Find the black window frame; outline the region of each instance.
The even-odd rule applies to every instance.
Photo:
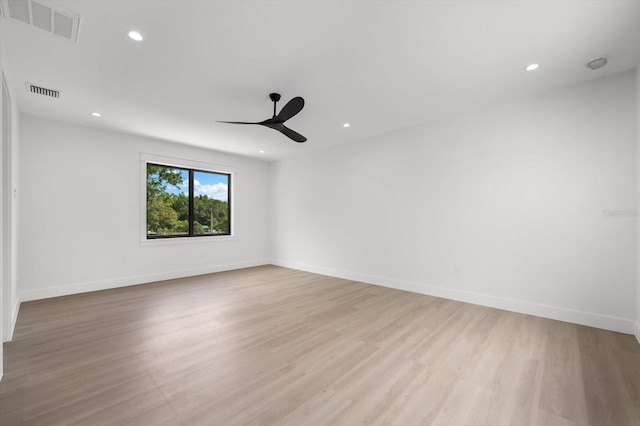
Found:
[[[188,172],[188,234],[184,235],[170,235],[150,234],[148,230],[148,219],[146,215],[147,207],[149,200],[145,196],[145,228],[146,240],[158,240],[171,239],[209,237],[228,237],[233,235],[232,219],[232,174],[228,172],[210,170],[194,168],[150,161],[146,161],[145,170],[148,174],[148,169],[149,165],[184,171]],[[214,174],[227,176],[227,206],[228,228],[228,233],[194,234],[195,210],[195,190],[194,177],[196,172]],[[148,182],[145,179],[145,189],[147,189]]]

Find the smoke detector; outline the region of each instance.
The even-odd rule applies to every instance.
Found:
[[[608,61],[605,57],[600,57],[589,62],[587,65],[591,70],[596,70],[603,67],[607,65]]]
[[[0,11],[3,16],[12,18],[45,31],[65,38],[77,43],[80,16],[54,6],[52,6],[41,0],[0,0],[1,4]]]

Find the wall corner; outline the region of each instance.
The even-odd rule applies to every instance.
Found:
[[[636,178],[636,207],[640,212],[640,65],[636,69],[636,101],[635,105],[636,109]],[[634,325],[635,336],[640,344],[640,215],[636,217],[636,281],[636,313]]]

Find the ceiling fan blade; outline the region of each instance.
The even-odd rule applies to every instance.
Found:
[[[263,123],[251,122],[247,122],[229,121],[221,121],[217,120],[216,122],[222,123],[235,124],[261,124]]]
[[[278,130],[285,135],[296,142],[300,143],[308,141],[307,140],[307,138],[283,125],[281,129],[276,129]]]
[[[295,97],[288,102],[281,110],[279,114],[274,117],[274,120],[280,123],[283,123],[297,114],[303,109],[305,103],[303,97]]]

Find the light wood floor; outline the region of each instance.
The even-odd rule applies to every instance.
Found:
[[[0,425],[91,425],[116,424],[155,425],[419,425],[640,425],[640,344],[631,336],[266,265],[256,268],[26,303],[22,304],[13,342],[5,344],[5,376],[0,385]]]

